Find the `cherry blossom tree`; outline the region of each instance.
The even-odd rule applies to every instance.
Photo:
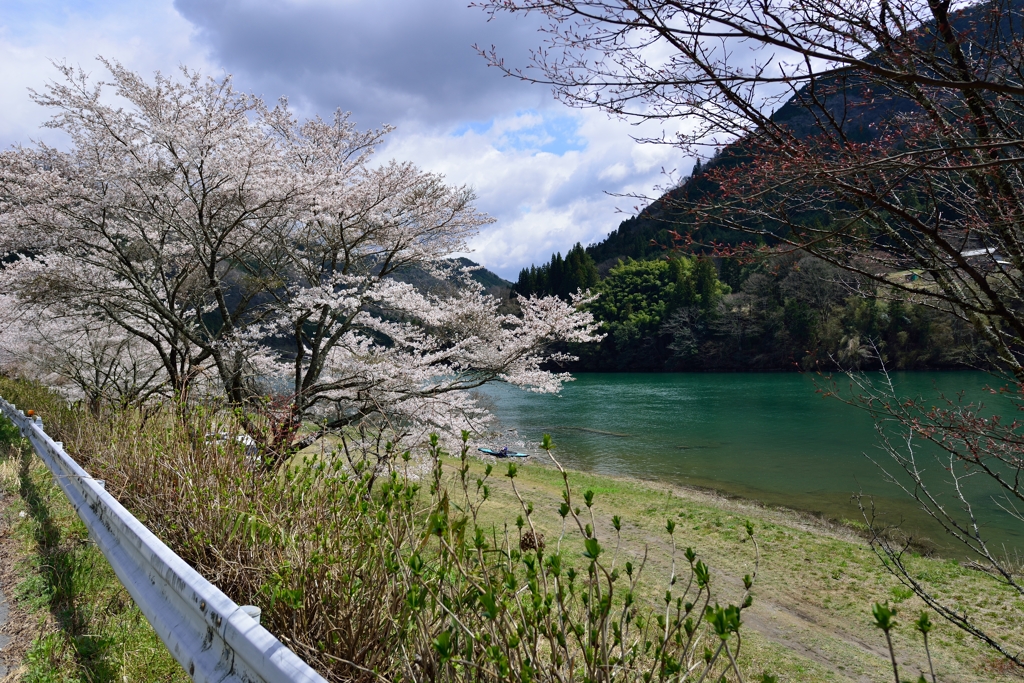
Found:
[[[67,312],[56,309],[42,310],[35,306],[22,304],[8,296],[0,296],[0,319],[4,323],[0,333],[0,367],[55,388],[72,401],[84,401],[91,411],[97,413],[104,406],[142,405],[163,391],[167,386],[161,363],[149,346],[118,326],[78,311]]]
[[[474,209],[471,189],[447,185],[443,177],[397,161],[373,163],[372,154],[389,130],[358,131],[344,114],[298,122],[283,101],[271,109],[258,98],[233,90],[230,78],[212,80],[183,68],[180,81],[158,74],[151,83],[117,63],[102,61],[110,82],[94,81],[79,70],[58,66],[62,78],[33,97],[55,113],[48,125],[66,133],[72,143],[69,152],[39,144],[12,149],[0,156],[0,248],[11,256],[0,277],[21,306],[35,306],[41,315],[58,308],[120,328],[133,342],[147,344],[171,390],[183,401],[216,377],[216,393],[235,407],[265,406],[262,397],[277,395],[264,440],[272,465],[292,451],[301,421],[315,416],[324,431],[352,426],[417,440],[428,426],[449,431],[480,426],[483,415],[467,392],[488,382],[503,381],[537,391],[555,391],[568,376],[545,371],[551,342],[591,340],[595,330],[590,315],[578,309],[584,295],[569,304],[554,298],[521,300],[521,316],[499,315],[498,301],[488,296],[449,260],[489,218]],[[397,277],[414,268],[451,283],[439,293],[422,292]]]
[[[259,100],[233,91],[227,79],[217,82],[186,71],[184,83],[158,76],[152,85],[117,64],[104,62],[112,77],[113,97],[131,104],[127,108],[105,101],[105,82],[92,83],[83,72],[60,66],[64,79],[33,95],[37,102],[57,112],[47,125],[67,133],[73,149],[67,152],[42,145],[12,150],[2,157],[4,249],[24,256],[8,270],[9,287],[23,299],[44,302],[72,302],[94,309],[130,333],[148,342],[160,357],[173,389],[184,397],[203,367],[214,366],[224,385],[224,393],[234,402],[242,401],[240,359],[226,352],[222,342],[266,313],[259,297],[280,274],[253,260],[252,254],[274,250],[268,238],[282,231],[292,218],[290,210],[303,191],[289,167],[272,127],[285,116],[282,110],[268,110]]]

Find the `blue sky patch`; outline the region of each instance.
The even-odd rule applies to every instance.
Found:
[[[103,16],[109,13],[115,3],[98,0],[79,0],[69,3],[56,0],[11,0],[4,3],[4,14],[0,24],[10,35],[24,38],[32,35],[33,31],[41,25],[63,26],[72,15],[89,16]]]
[[[461,137],[471,132],[480,135],[487,133],[494,126],[494,119],[485,122],[479,121],[468,122],[458,125],[452,133],[452,137]]]
[[[540,114],[530,110],[516,113],[521,116],[540,116],[541,122],[537,124],[503,132],[494,141],[495,148],[502,152],[511,151],[523,151],[535,153],[545,152],[560,156],[570,151],[583,151],[588,143],[579,133],[579,120],[574,116],[562,114]],[[486,121],[474,121],[461,124],[452,133],[452,137],[461,137],[471,132],[480,135],[485,135],[494,128],[495,120]]]

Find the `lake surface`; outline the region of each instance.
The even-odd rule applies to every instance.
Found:
[[[509,430],[508,444],[523,443],[533,453],[543,433],[551,434],[560,461],[569,468],[709,488],[770,504],[809,511],[840,519],[862,520],[852,495],[859,492],[872,496],[886,523],[898,523],[941,548],[950,547],[943,534],[870,460],[894,465],[880,448],[873,422],[866,413],[815,392],[821,377],[794,373],[684,373],[678,374],[588,373],[565,385],[560,396],[538,395],[503,387],[487,388],[502,429]],[[900,395],[930,398],[937,405],[940,392],[952,397],[959,391],[990,406],[999,401],[984,390],[996,380],[981,372],[918,372],[893,375]],[[1024,524],[1008,519],[993,499],[994,489],[977,476],[971,483],[977,513],[993,539],[1024,550]],[[941,467],[931,458],[926,461],[934,478],[942,477]],[[1005,401],[1001,411],[1008,415],[1011,406]],[[943,502],[954,505],[948,494]]]

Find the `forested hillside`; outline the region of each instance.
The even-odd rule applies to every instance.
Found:
[[[798,252],[769,254],[757,262],[740,264],[737,260],[678,254],[651,260],[623,259],[591,288],[601,296],[589,307],[607,335],[600,344],[577,345],[570,350],[581,359],[572,368],[579,371],[672,371],[826,369],[841,367],[873,368],[884,362],[889,369],[961,368],[976,364],[981,345],[972,329],[958,319],[925,305],[896,302],[870,283],[862,282],[817,258]],[[550,263],[536,271],[550,273]]]
[[[556,252],[546,264],[523,269],[512,291],[523,296],[557,295],[564,298],[577,291],[590,289],[601,296],[589,307],[607,336],[600,344],[581,345],[572,352],[581,359],[572,368],[578,371],[676,371],[826,369],[841,367],[908,369],[972,367],[985,355],[976,334],[968,324],[927,304],[899,302],[886,288],[857,277],[804,252],[762,245],[741,255],[715,256],[709,244],[738,244],[743,234],[724,230],[719,233],[695,226],[684,210],[685,203],[718,191],[699,164],[688,181],[634,218],[625,221],[603,241],[585,248],[577,243],[564,257]],[[894,278],[918,277],[911,271],[893,274]],[[679,235],[689,235],[691,241],[682,245]],[[718,164],[732,163],[720,157]]]

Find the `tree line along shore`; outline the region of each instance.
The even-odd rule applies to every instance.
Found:
[[[925,301],[916,303],[893,296],[893,292],[799,250],[761,250],[753,255],[720,257],[663,249],[639,251],[646,258],[614,257],[598,266],[590,254],[604,251],[604,243],[585,248],[578,244],[564,256],[556,252],[547,264],[524,269],[510,291],[512,296],[570,296],[578,291],[592,291],[600,296],[587,306],[606,335],[602,342],[566,346],[579,359],[566,366],[575,371],[722,371],[873,369],[913,370],[991,367],[991,349],[966,321]],[[892,279],[923,279],[918,271],[892,272]],[[663,227],[662,238],[670,239]]]

